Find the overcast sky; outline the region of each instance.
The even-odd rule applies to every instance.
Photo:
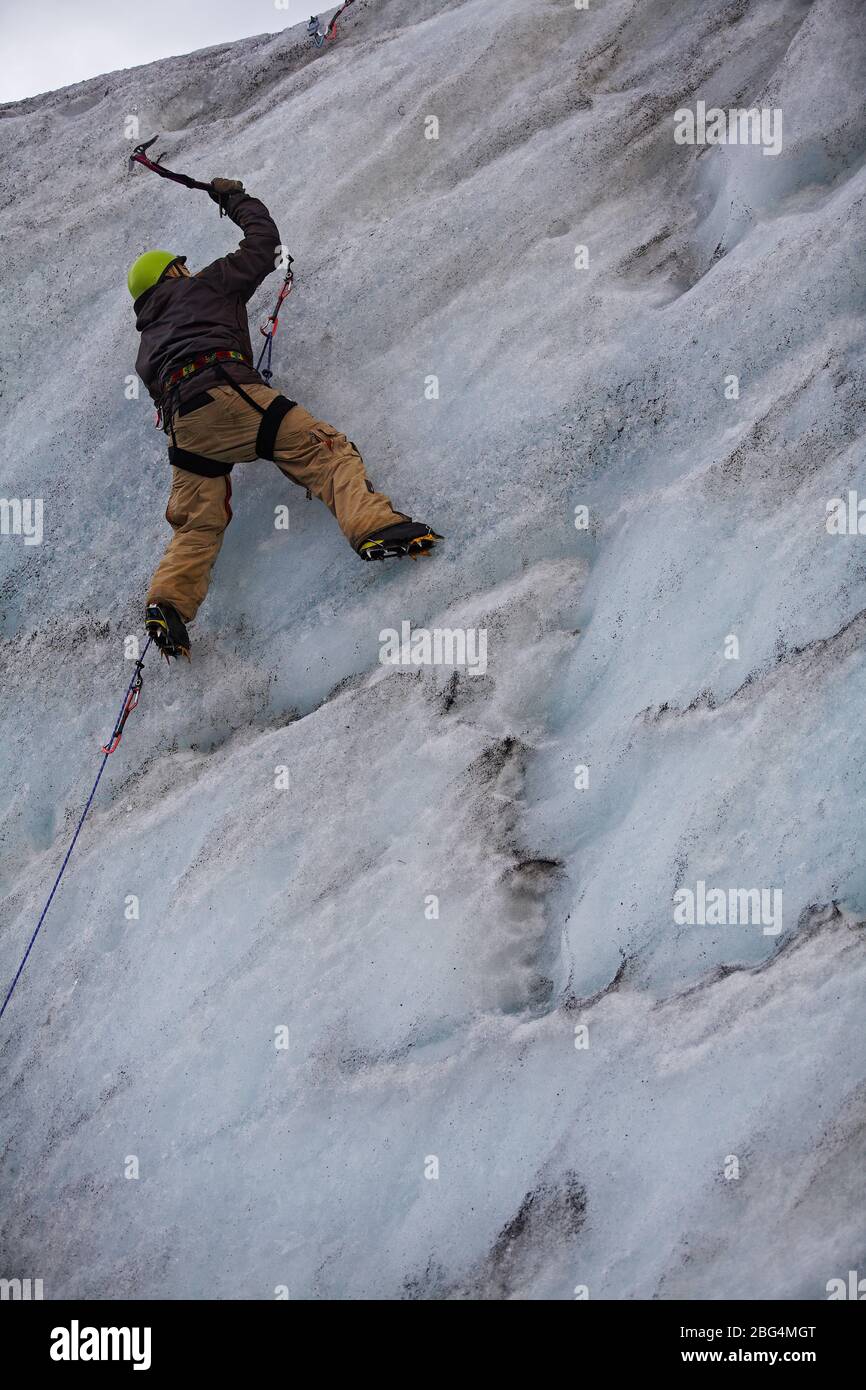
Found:
[[[0,103],[62,87],[90,77],[260,33],[278,30],[311,16],[311,0],[280,0],[280,8],[271,0],[17,0],[0,0]],[[321,8],[328,15],[339,0],[331,0]]]

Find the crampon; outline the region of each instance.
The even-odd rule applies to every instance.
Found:
[[[358,553],[363,560],[371,561],[408,556],[414,559],[430,553],[435,544],[444,538],[422,523],[407,522],[390,526],[371,536],[358,547]]]

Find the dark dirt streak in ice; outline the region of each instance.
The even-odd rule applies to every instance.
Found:
[[[795,931],[781,941],[777,948],[767,959],[751,964],[718,964],[702,979],[682,991],[678,991],[656,1001],[655,1007],[660,1008],[674,1001],[693,1000],[731,976],[739,974],[757,976],[772,971],[783,957],[787,958],[802,950],[823,932],[832,931],[845,924],[852,933],[852,946],[866,947],[865,920],[859,920],[835,902],[820,904],[811,904],[800,913]]]
[[[514,1215],[502,1226],[485,1257],[456,1282],[449,1281],[432,1257],[423,1275],[404,1282],[403,1299],[420,1300],[483,1301],[508,1299],[520,1295],[557,1256],[572,1249],[586,1221],[588,1198],[586,1188],[575,1171],[568,1171],[557,1180],[542,1178],[526,1193]]]
[[[667,703],[649,707],[635,716],[636,720],[648,727],[657,727],[685,720],[691,715],[722,717],[743,703],[759,700],[781,680],[792,673],[797,675],[801,683],[812,685],[821,679],[833,674],[833,670],[866,644],[866,609],[861,609],[832,634],[790,649],[782,644],[777,650],[776,659],[772,667],[752,672],[727,698],[719,700],[710,688],[703,688],[687,706],[674,706]]]

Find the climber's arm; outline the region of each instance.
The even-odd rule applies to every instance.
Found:
[[[214,280],[225,294],[239,296],[246,302],[276,267],[280,243],[280,234],[264,203],[244,191],[242,185],[238,191],[223,191],[218,185],[231,182],[217,179],[213,181],[217,191],[211,195],[230,219],[241,228],[244,234],[239,247],[236,251],[211,263],[199,273],[201,278]]]

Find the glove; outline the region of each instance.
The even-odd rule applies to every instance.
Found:
[[[213,178],[208,196],[222,207],[223,201],[227,195],[246,192],[242,181],[222,178]]]

